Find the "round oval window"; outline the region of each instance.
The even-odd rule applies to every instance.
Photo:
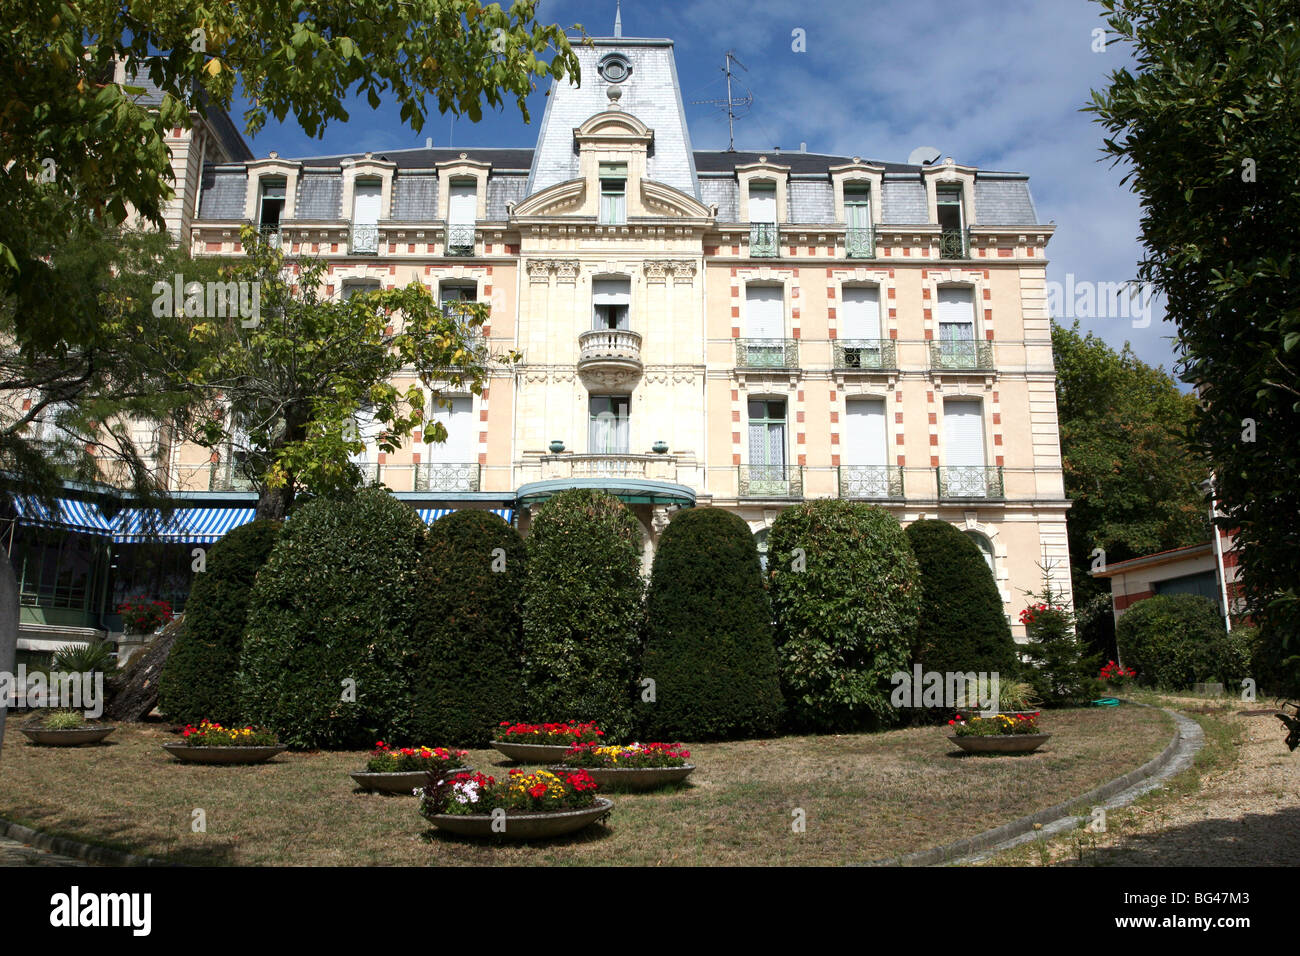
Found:
[[[627,79],[631,72],[631,66],[627,59],[617,54],[611,54],[603,59],[600,63],[598,70],[602,78],[611,83],[620,83]]]

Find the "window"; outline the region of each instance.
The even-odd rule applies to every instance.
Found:
[[[844,460],[846,465],[857,466],[883,467],[887,465],[887,442],[885,400],[869,398],[865,399],[851,399],[846,402],[846,418]]]
[[[845,286],[842,291],[841,319],[838,337],[844,350],[844,366],[850,368],[881,368],[880,340],[881,336],[880,320],[879,287]]]
[[[472,398],[466,396],[446,398],[450,404],[446,406],[435,406],[430,403],[428,432],[432,434],[432,424],[441,423],[447,431],[446,441],[439,443],[427,443],[424,448],[424,460],[434,464],[471,463],[476,461],[475,447],[477,435],[473,422]]]
[[[786,404],[784,400],[769,400],[762,399],[748,401],[749,431],[749,453],[751,486],[756,482],[766,483],[773,482],[784,483],[786,463]]]
[[[260,179],[259,214],[258,223],[261,230],[268,232],[278,231],[285,205],[286,189],[286,181],[282,179],[264,178]]]
[[[777,223],[777,213],[776,188],[775,183],[763,181],[752,181],[749,185],[749,218],[751,223]]]
[[[377,420],[371,407],[362,407],[353,416],[346,435],[351,440],[356,440],[364,443],[364,448],[350,454],[350,460],[362,469],[364,481],[378,480],[374,468],[367,468],[377,462],[378,439],[383,429],[383,423]]]
[[[944,408],[945,459],[949,467],[976,467],[983,469],[986,463],[984,444],[982,408],[979,400],[945,400]]]
[[[599,221],[603,224],[620,224],[626,222],[626,199],[627,165],[623,163],[602,163],[599,168],[600,190],[600,212]]]
[[[589,400],[589,454],[629,454],[630,397],[625,395],[608,396],[591,396]]]
[[[378,251],[378,225],[381,209],[382,185],[379,179],[365,179],[354,182],[354,196],[349,253],[373,253]]]
[[[966,531],[965,534],[973,540],[979,549],[990,571],[996,575],[994,560],[994,553],[991,541],[984,535],[976,531]]]
[[[593,329],[629,329],[630,279],[598,279],[593,281]]]
[[[769,528],[763,528],[753,534],[758,554],[760,566],[765,576],[768,569],[769,555]]]
[[[847,228],[846,239],[847,252],[850,258],[874,258],[874,244],[872,240],[872,224],[870,206],[870,187],[866,185],[846,185],[844,189],[844,203]]]
[[[937,298],[937,314],[939,326],[939,342],[938,346],[942,367],[949,368],[975,368],[977,353],[975,346],[974,303],[973,289],[967,288],[939,288]]]
[[[379,280],[345,280],[342,286],[342,297],[345,302],[355,295],[372,292],[379,291],[381,287]]]
[[[458,256],[473,254],[475,245],[475,224],[477,216],[477,180],[451,180],[449,185],[446,254]]]
[[[615,84],[624,82],[632,73],[632,65],[626,57],[619,53],[610,53],[603,57],[598,65],[598,74],[608,82]]]
[[[945,259],[960,258],[967,258],[964,214],[961,187],[942,186],[937,189],[937,217],[941,232],[940,239],[940,257]]]
[[[786,366],[784,342],[784,286],[747,285],[746,290],[745,341],[742,360],[746,367],[768,367],[781,368]]]

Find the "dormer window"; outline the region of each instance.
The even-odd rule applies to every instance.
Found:
[[[936,193],[937,217],[941,232],[940,239],[940,256],[945,259],[966,258],[965,227],[965,220],[962,199],[962,188],[958,186],[939,186]]]
[[[619,53],[611,53],[602,58],[598,66],[598,74],[607,82],[615,84],[624,82],[631,75],[632,65],[626,57]]]
[[[599,221],[603,224],[621,224],[626,222],[626,199],[627,163],[601,163],[599,167],[600,193]]]
[[[259,209],[258,222],[260,230],[267,233],[278,232],[285,204],[286,190],[286,181],[282,179],[263,178],[260,182]]]

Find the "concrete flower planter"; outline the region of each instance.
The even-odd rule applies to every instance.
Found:
[[[364,771],[350,772],[349,776],[363,789],[376,792],[413,794],[416,789],[425,787],[449,776],[461,773],[473,773],[473,767],[459,767],[433,773],[425,771],[387,772],[370,772]]]
[[[493,741],[492,746],[506,757],[519,762],[531,764],[561,762],[571,746],[567,744],[533,744],[517,743],[506,741]]]
[[[1053,735],[1041,733],[1039,734],[1015,734],[980,736],[964,736],[950,735],[948,739],[954,742],[966,752],[980,754],[1022,754],[1034,752]]]
[[[641,792],[679,783],[695,770],[695,765],[688,764],[679,767],[617,768],[580,768],[557,765],[550,768],[553,772],[584,770],[598,786],[601,791]]]
[[[183,762],[210,764],[247,764],[263,762],[286,750],[287,746],[283,744],[259,746],[191,746],[180,743],[165,743],[162,748]]]
[[[488,814],[463,815],[437,814],[425,816],[432,825],[441,830],[463,836],[486,837],[494,836],[515,840],[547,839],[568,834],[584,828],[602,817],[612,809],[613,803],[608,798],[597,797],[595,805],[585,809],[543,813],[506,814],[504,829],[497,833],[492,830],[493,818]]]
[[[99,743],[115,731],[115,726],[97,725],[79,728],[65,729],[19,728],[32,743],[42,746],[78,746]]]

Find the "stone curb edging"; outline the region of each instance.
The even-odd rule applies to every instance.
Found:
[[[84,843],[66,838],[49,835],[22,825],[0,818],[0,834],[11,839],[91,864],[105,866],[118,866],[173,867],[183,865],[109,848]]]
[[[946,845],[897,857],[875,860],[859,865],[872,866],[927,866],[957,862],[965,857],[997,848],[1035,830],[1035,824],[1046,828],[1049,824],[1078,819],[1069,809],[1083,802],[1095,803],[1104,801],[1145,781],[1163,779],[1186,768],[1203,745],[1203,731],[1195,721],[1167,708],[1158,708],[1175,720],[1175,732],[1166,748],[1157,756],[1138,768],[1079,796],[984,832]],[[1152,705],[1124,700],[1124,704],[1147,707]]]

